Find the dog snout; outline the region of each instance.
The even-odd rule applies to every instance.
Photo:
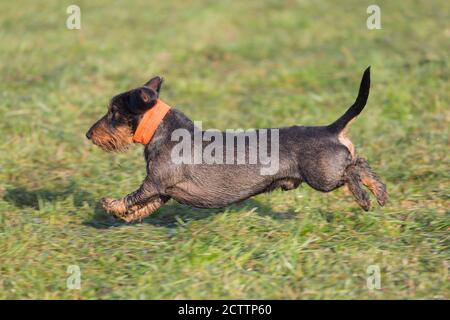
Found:
[[[92,134],[92,128],[88,130],[86,134],[86,138],[90,140],[91,140]]]

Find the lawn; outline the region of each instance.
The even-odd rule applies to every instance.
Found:
[[[347,1],[135,1],[76,1],[81,9],[81,30],[66,29],[67,8],[73,1],[1,1],[0,6],[0,76],[0,132],[4,138],[0,143],[0,298],[19,299],[192,299],[196,298],[279,299],[450,299],[449,266],[450,194],[449,99],[450,6],[448,1],[376,1],[381,9],[382,30],[368,30],[366,9],[373,1]],[[291,192],[276,191],[221,210],[194,209],[172,201],[141,223],[124,224],[108,216],[98,203],[102,196],[120,197],[137,188],[146,174],[141,145],[124,154],[106,154],[84,138],[87,128],[106,111],[107,102],[113,95],[146,82],[153,74],[163,75],[166,81],[161,94],[163,101],[176,106],[191,118],[203,122],[203,128],[251,128],[276,126],[329,124],[345,111],[356,96],[362,71],[372,65],[372,86],[368,105],[352,126],[349,136],[387,185],[391,197],[386,207],[364,212],[341,189],[324,195],[305,185]],[[68,268],[73,265],[80,267],[81,283],[80,290],[67,288]],[[381,288],[367,288],[368,267],[380,269]]]

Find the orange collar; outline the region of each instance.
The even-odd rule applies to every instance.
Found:
[[[162,101],[158,99],[156,104],[149,110],[144,114],[135,132],[133,137],[133,141],[145,145],[149,143],[157,129],[159,125],[167,113],[170,109],[170,107]]]

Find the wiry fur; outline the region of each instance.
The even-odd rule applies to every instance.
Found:
[[[144,153],[147,164],[147,175],[139,189],[119,200],[107,198],[102,201],[105,209],[113,215],[126,221],[140,219],[156,210],[171,198],[189,205],[202,208],[219,208],[277,188],[284,190],[296,189],[303,181],[318,191],[328,192],[345,185],[349,188],[358,204],[365,210],[370,209],[370,198],[364,189],[365,185],[376,197],[380,205],[384,205],[387,200],[386,188],[364,159],[358,156],[354,146],[346,134],[349,122],[355,118],[363,109],[368,98],[370,83],[370,69],[364,72],[357,100],[341,117],[329,126],[296,126],[279,129],[279,171],[273,175],[260,175],[261,164],[175,164],[171,158],[172,148],[178,143],[171,140],[171,134],[176,129],[184,128],[192,133],[194,129],[194,123],[177,109],[172,108],[161,122],[152,139],[144,148]],[[144,113],[155,105],[160,91],[162,78],[156,76],[143,86],[114,97],[107,114],[88,131],[87,136],[96,144],[106,150],[119,149],[129,145],[131,137]],[[203,142],[204,148],[211,142]],[[127,125],[130,130],[120,129]],[[248,154],[249,144],[244,152]],[[267,145],[271,144],[269,135]]]
[[[124,125],[110,126],[107,119],[107,116],[105,116],[93,127],[92,132],[92,142],[104,150],[108,152],[113,151],[125,151],[128,149],[132,142],[133,133],[131,129],[128,125]]]

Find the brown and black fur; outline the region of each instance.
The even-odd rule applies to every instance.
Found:
[[[140,219],[155,211],[171,198],[181,203],[201,208],[219,208],[277,188],[284,190],[296,189],[303,181],[318,191],[328,192],[345,185],[351,192],[358,204],[366,211],[370,209],[370,200],[364,186],[372,192],[381,206],[385,205],[387,198],[386,187],[372,170],[365,159],[356,154],[355,147],[346,135],[348,125],[363,109],[368,99],[370,84],[370,67],[364,73],[356,102],[337,120],[329,126],[296,126],[279,128],[279,171],[273,175],[260,175],[260,164],[174,164],[171,160],[171,151],[177,142],[171,140],[171,134],[175,129],[184,128],[192,132],[195,124],[179,110],[172,108],[164,118],[151,141],[144,148],[144,153],[147,164],[147,175],[142,184],[137,190],[118,200],[107,198],[103,199],[103,205],[108,212],[126,221]],[[143,86],[115,96],[111,101],[107,114],[92,126],[86,134],[87,138],[106,151],[125,150],[132,142],[132,137],[144,113],[154,106],[159,95],[163,79],[156,76]],[[205,147],[210,142],[202,142]],[[270,134],[268,143],[270,147]]]

